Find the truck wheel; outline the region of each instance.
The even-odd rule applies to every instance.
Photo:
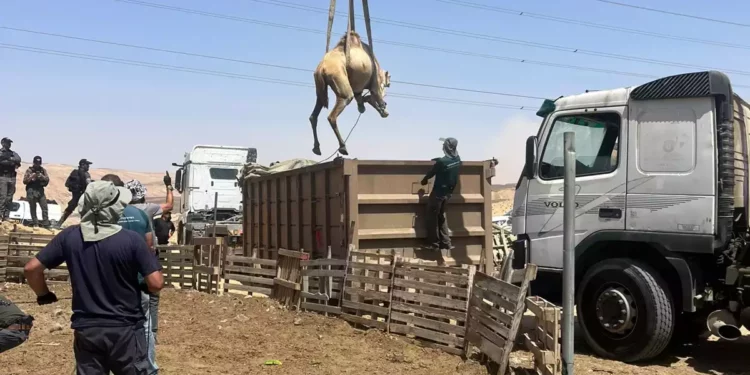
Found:
[[[634,362],[655,357],[662,353],[669,343],[673,333],[676,319],[670,292],[662,278],[649,266],[633,259],[620,258],[603,261],[592,266],[586,273],[579,285],[576,300],[578,320],[585,340],[595,353],[601,357],[626,362]]]

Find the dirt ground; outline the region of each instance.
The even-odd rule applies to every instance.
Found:
[[[157,361],[163,374],[406,374],[414,375],[465,374],[487,374],[485,367],[472,360],[465,362],[460,358],[434,349],[422,348],[399,336],[391,336],[378,331],[355,330],[342,320],[309,313],[298,313],[281,309],[271,300],[264,298],[245,298],[241,296],[213,296],[191,291],[164,289],[160,305],[160,343],[157,347]],[[4,374],[69,374],[73,371],[72,332],[69,328],[70,308],[70,286],[59,284],[51,287],[61,299],[59,303],[40,307],[33,303],[33,294],[26,285],[6,284],[2,293],[15,302],[26,312],[35,316],[35,326],[29,340],[21,346],[0,355]],[[575,368],[577,374],[681,374],[750,374],[750,341],[738,343],[705,342],[694,348],[681,348],[655,362],[633,365],[599,359],[586,354],[583,344],[578,341]],[[518,348],[511,356],[511,365],[518,374],[532,366],[530,354]],[[266,360],[280,360],[281,366],[263,366]]]

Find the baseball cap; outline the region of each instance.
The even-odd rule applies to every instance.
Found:
[[[36,156],[33,158],[33,162],[35,163],[37,162],[41,163],[42,161],[42,157],[40,156]]]
[[[0,142],[4,142],[13,143],[13,140],[9,139],[11,138],[4,137],[4,139],[3,137],[1,141],[0,139]]]
[[[94,164],[86,159],[82,159],[79,161],[79,165],[82,165],[87,164],[89,165]]]

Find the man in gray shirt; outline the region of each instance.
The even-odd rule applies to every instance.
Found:
[[[125,183],[125,187],[131,191],[133,197],[130,205],[140,209],[145,212],[151,221],[152,235],[155,239],[156,234],[153,231],[153,218],[162,215],[163,212],[170,212],[173,208],[173,190],[171,178],[167,172],[163,179],[167,191],[166,202],[161,204],[153,203],[147,203],[146,200],[147,189],[139,180],[132,180]],[[157,332],[158,330],[158,316],[159,294],[152,294],[149,297],[150,301],[149,312],[151,318],[154,341],[158,344]],[[157,257],[159,256],[158,251],[154,251]]]

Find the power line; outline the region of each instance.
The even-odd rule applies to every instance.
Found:
[[[725,24],[744,27],[750,27],[750,24],[741,23],[698,16],[675,12],[646,7],[623,3],[607,0],[595,0],[601,2],[619,6],[632,8],[654,12],[689,18],[712,22]]]
[[[484,34],[442,28],[380,18],[370,17],[372,22],[381,23],[405,28],[421,30],[444,34],[517,45],[529,46],[538,48],[607,58],[666,66],[706,70],[719,70],[724,72],[750,76],[750,71],[720,68],[669,61],[653,59],[582,49],[573,48],[509,38],[505,38]],[[114,0],[120,2],[189,13],[212,17],[236,20],[243,22],[254,23],[240,17],[229,16],[184,8],[175,7],[135,0]],[[328,13],[328,9],[280,1],[250,0],[255,2],[318,13]],[[337,12],[337,14],[344,16],[345,12]],[[356,18],[363,19],[358,14]]]
[[[224,57],[196,53],[173,50],[116,42],[58,34],[31,30],[0,26],[0,29],[4,29],[70,39],[96,43],[139,49],[205,58],[268,67],[306,72],[314,72],[314,70],[283,65],[266,63],[254,61]],[[485,94],[503,96],[544,100],[544,97],[516,94],[498,92],[494,91],[480,90],[450,86],[430,84],[396,80],[392,80],[393,83],[397,83],[414,86],[435,88],[449,90]]]
[[[696,43],[700,44],[750,50],[750,45],[745,45],[726,42],[665,34],[644,30],[623,27],[597,23],[568,18],[547,15],[517,10],[495,6],[459,0],[432,0],[438,2],[470,8],[472,8],[525,17],[567,24],[573,24],[592,28],[603,29],[617,32],[647,36],[665,39]]]
[[[220,71],[148,62],[144,61],[124,59],[102,56],[41,48],[12,44],[0,43],[0,48],[66,57],[87,60],[120,64],[172,71],[177,71],[212,76],[216,76],[269,83],[311,88],[315,85],[306,82],[294,81]],[[470,105],[476,106],[509,109],[533,111],[537,109],[528,106],[524,106],[477,101],[448,98],[395,93],[388,92],[387,96],[407,99],[446,103]]]

